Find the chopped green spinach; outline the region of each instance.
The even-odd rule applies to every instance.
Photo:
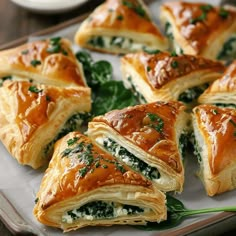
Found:
[[[224,44],[222,48],[217,57],[218,60],[224,60],[228,62],[229,63],[235,59],[236,59],[236,35],[235,35],[231,37],[224,43]]]
[[[126,149],[113,140],[109,138],[105,138],[107,139],[104,139],[103,144],[104,148],[117,158],[123,161],[124,162],[136,171],[140,172],[141,173],[149,179],[153,180],[154,179],[158,179],[160,178],[160,174],[157,168],[153,167],[149,165],[143,161],[139,159],[134,155],[131,153]]]
[[[207,84],[206,82],[205,84],[198,86],[193,87],[185,90],[184,92],[179,95],[178,100],[183,102],[189,104],[195,101],[209,86],[208,82]]]

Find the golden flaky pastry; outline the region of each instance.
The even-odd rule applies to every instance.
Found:
[[[183,188],[184,178],[184,170],[182,162],[183,141],[187,126],[188,120],[188,116],[182,103],[181,102],[158,102],[147,104],[139,105],[109,112],[102,116],[95,117],[89,124],[88,131],[88,136],[100,144],[103,148],[135,170],[139,172],[152,181],[157,188],[164,191],[177,191],[181,192]]]
[[[167,49],[167,41],[156,26],[151,19],[147,8],[141,0],[131,0],[127,1],[121,0],[108,0],[96,8],[92,13],[82,24],[79,28],[75,36],[75,42],[82,47],[84,47],[103,52],[119,54],[120,53],[125,53],[143,50],[154,49],[158,49],[162,50]]]
[[[200,55],[212,59],[220,58],[231,52],[226,52],[228,49],[227,45],[236,43],[236,8],[232,7],[227,7],[223,8],[217,7],[204,3],[192,3],[180,1],[173,2],[164,3],[161,7],[161,19],[165,27],[166,34],[169,38],[172,45],[173,50],[187,54],[196,55]]]
[[[108,226],[117,224],[142,225],[146,224],[146,221],[157,222],[166,219],[165,195],[153,187],[152,183],[112,156],[101,149],[87,137],[77,132],[71,132],[56,143],[53,157],[43,178],[37,197],[37,202],[34,209],[34,214],[41,223],[63,229],[65,232],[87,226]]]
[[[227,69],[221,78],[218,79],[212,83],[212,84],[198,99],[199,103],[209,103],[214,104],[225,107],[229,106],[236,107],[236,59]]]
[[[195,139],[195,152],[197,154],[200,165],[200,171],[199,175],[205,187],[207,194],[210,196],[228,191],[236,188],[236,117],[236,113],[235,109],[229,109],[231,108],[224,109],[211,105],[205,105],[196,106],[193,111],[193,123]]]
[[[144,102],[179,100],[184,102],[189,103],[196,99],[199,93],[203,92],[208,83],[213,81],[221,76],[225,68],[222,63],[200,57],[189,55],[178,55],[174,53],[162,52],[157,51],[152,53],[139,52],[139,53],[128,54],[121,58],[121,62],[122,78],[127,88],[130,87],[138,93]]]
[[[0,74],[1,78],[0,97],[0,139],[10,153],[20,164],[27,165],[37,168],[45,164],[51,156],[54,142],[63,135],[79,127],[81,122],[81,114],[85,112],[89,112],[91,108],[90,88],[88,88],[84,79],[83,73],[72,52],[68,41],[60,38],[53,38],[55,39],[32,42],[16,48],[0,52]]]

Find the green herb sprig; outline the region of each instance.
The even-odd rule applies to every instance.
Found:
[[[205,20],[206,20],[207,14],[209,11],[213,9],[213,6],[211,5],[201,5],[200,8],[202,10],[202,14],[198,17],[191,19],[190,20],[190,24],[196,24],[197,22],[201,22]]]
[[[199,209],[195,210],[187,209],[181,201],[169,195],[166,196],[167,200],[167,204],[166,202],[167,208],[167,220],[160,223],[158,223],[148,222],[147,225],[143,226],[136,226],[136,228],[149,231],[154,230],[163,230],[167,229],[172,228],[178,225],[185,219],[188,217],[201,214],[219,212],[227,212],[236,211],[236,206],[219,207],[215,208],[211,208]]]

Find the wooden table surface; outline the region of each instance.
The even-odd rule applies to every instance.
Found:
[[[63,14],[57,14],[47,15],[31,12],[24,9],[16,5],[9,0],[0,0],[0,45],[8,43],[12,41],[31,34],[49,27],[54,26],[58,24],[66,21],[76,17],[80,15],[89,10],[91,10],[98,4],[102,2],[102,0],[93,0],[78,7],[77,8]]]

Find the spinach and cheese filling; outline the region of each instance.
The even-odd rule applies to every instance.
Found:
[[[27,81],[31,83],[33,82],[33,79],[29,79],[27,78],[14,75],[6,75],[8,76],[1,77],[0,80],[0,87],[2,87],[4,82],[5,81],[9,80],[14,81]]]
[[[113,140],[109,138],[104,138],[101,144],[102,145],[103,145],[105,149],[111,153],[112,155],[121,160],[136,171],[141,173],[146,177],[151,180],[158,179],[160,178],[160,174],[157,168],[153,167],[149,165],[143,161],[139,159],[134,155],[128,151],[128,150],[121,146]]]
[[[187,149],[189,142],[189,134],[185,129],[181,134],[179,138],[179,147],[182,159],[184,159],[186,157]]]
[[[202,159],[201,155],[202,149],[200,145],[198,143],[195,136],[194,132],[192,132],[191,137],[191,141],[193,148],[194,151],[193,152],[196,157],[197,157],[198,161],[198,163],[201,163]]]
[[[87,43],[87,44],[92,46],[96,48],[113,48],[126,49],[130,51],[136,51],[143,50],[143,46],[145,46],[141,43],[134,42],[133,39],[128,38],[120,36],[111,36],[113,37],[105,36],[92,36]],[[150,47],[144,47],[147,49],[151,50],[154,48]]]
[[[166,22],[165,26],[164,31],[165,34],[168,39],[170,47],[169,49],[176,52],[178,54],[183,54],[184,52],[183,50],[174,39],[172,24],[171,26],[170,22]]]
[[[131,90],[132,91],[134,95],[141,104],[143,104],[147,103],[146,99],[144,97],[137,89],[137,87],[134,83],[131,76],[130,76],[127,78],[128,84],[126,84]]]
[[[220,52],[217,57],[218,60],[224,60],[228,61],[236,59],[236,34],[235,34],[227,40],[224,44]]]
[[[213,105],[215,105],[222,108],[232,108],[236,109],[236,104],[230,103],[216,103]]]
[[[196,86],[185,90],[184,92],[179,95],[178,100],[179,101],[181,101],[188,104],[193,102],[197,100],[197,98],[210,86],[208,85],[210,84],[206,83],[199,86]]]
[[[79,219],[89,220],[100,219],[109,219],[130,215],[134,215],[146,212],[148,212],[151,210],[148,208],[143,208],[136,206],[123,204],[115,202],[101,201],[95,201],[87,203],[79,208],[68,211],[62,216],[62,222],[70,224]]]
[[[46,158],[51,156],[55,142],[70,132],[78,130],[83,131],[83,127],[87,122],[90,116],[90,113],[78,113],[73,115],[67,120],[62,128],[53,140],[49,143],[48,143],[44,149],[44,155]]]

